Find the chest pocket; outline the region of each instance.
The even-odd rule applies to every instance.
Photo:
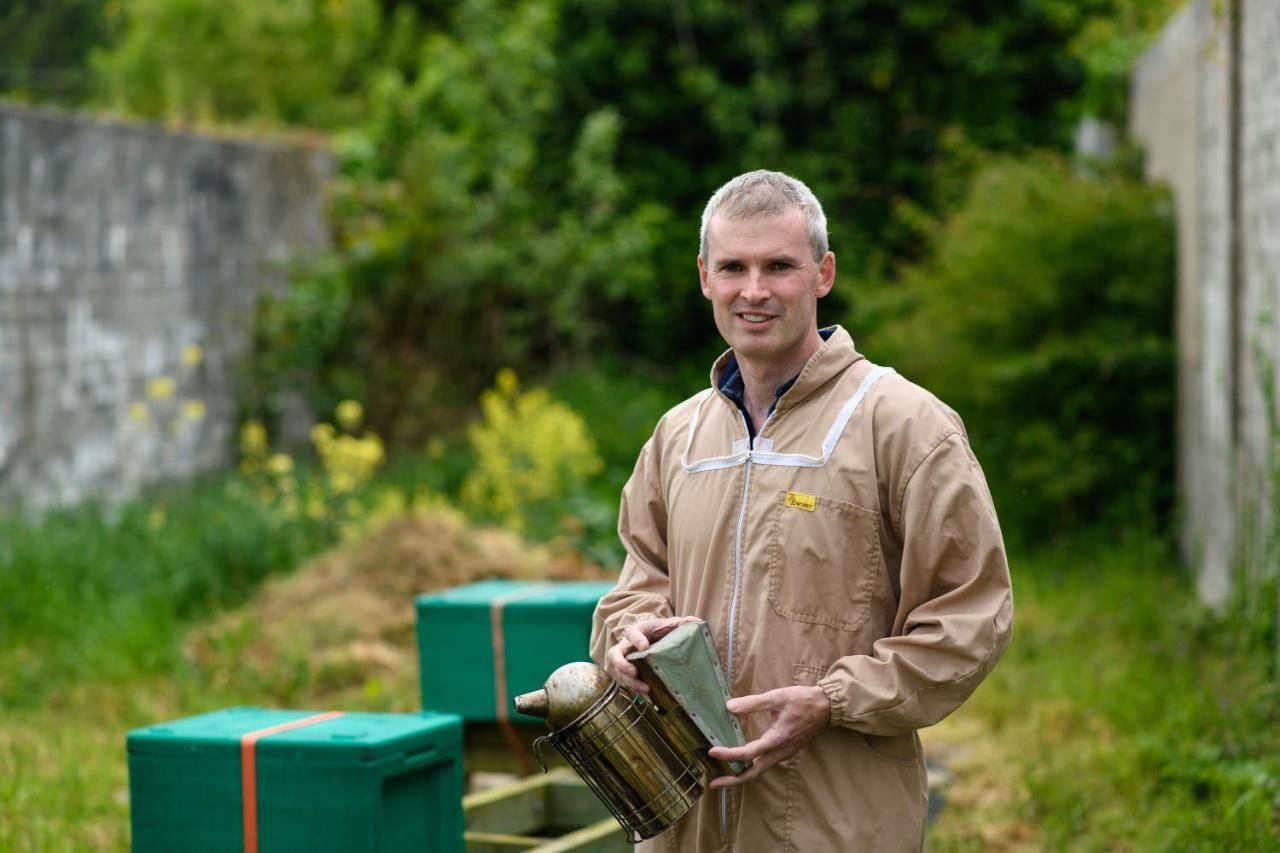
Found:
[[[776,614],[794,621],[828,626],[845,631],[857,631],[869,620],[874,592],[883,561],[879,538],[880,513],[853,504],[823,497],[780,491],[771,526],[769,546],[769,601]]]

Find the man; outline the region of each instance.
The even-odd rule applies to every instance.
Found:
[[[778,172],[756,171],[734,178],[713,195],[703,215],[698,270],[718,328],[731,349],[712,368],[712,386],[664,414],[640,455],[622,499],[618,530],[628,553],[617,586],[600,601],[593,624],[592,655],[616,678],[646,693],[627,657],[691,618],[708,622],[730,685],[729,711],[742,717],[749,741],[743,748],[713,748],[713,757],[755,762],[741,777],[721,777],[677,825],[640,848],[649,850],[824,851],[917,851],[923,844],[927,799],[925,765],[917,731],[953,711],[989,672],[1008,643],[1012,613],[1009,573],[994,507],[959,418],[929,393],[857,353],[846,330],[817,328],[817,301],[831,291],[836,272],[821,205],[804,184]]]

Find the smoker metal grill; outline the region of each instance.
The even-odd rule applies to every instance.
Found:
[[[561,753],[631,835],[633,842],[653,837],[680,820],[702,793],[702,766],[697,754],[677,748],[666,734],[658,707],[615,681],[587,710],[567,725],[535,740],[534,749],[545,772],[541,749],[548,741]]]

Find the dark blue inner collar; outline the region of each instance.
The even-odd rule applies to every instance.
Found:
[[[750,439],[754,439],[757,431],[745,403],[745,389],[744,382],[735,354],[731,352],[725,366],[719,383],[718,389],[732,400],[743,415]],[[795,383],[799,377],[799,372],[776,388],[775,395],[769,409],[769,415],[775,410],[779,400]],[[819,329],[819,334],[824,341],[828,340],[836,330],[835,326]]]

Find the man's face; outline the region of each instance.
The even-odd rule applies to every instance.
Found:
[[[708,226],[707,257],[698,260],[702,291],[712,303],[717,328],[742,363],[798,370],[822,341],[817,334],[816,301],[827,294],[834,283],[835,259],[831,251],[819,262],[813,260],[803,212],[795,207],[779,215],[731,220],[715,215]]]

